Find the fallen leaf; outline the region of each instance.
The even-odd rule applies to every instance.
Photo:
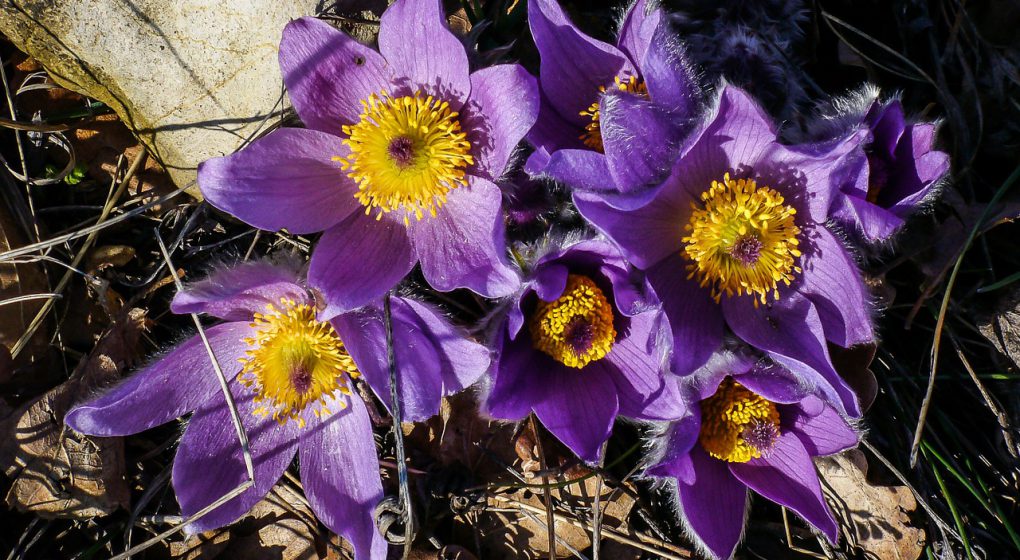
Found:
[[[911,490],[903,486],[874,486],[867,481],[867,460],[862,451],[851,450],[839,455],[818,459],[816,463],[821,477],[823,490],[837,518],[842,519],[841,530],[850,545],[863,550],[867,557],[894,560],[915,560],[921,556],[926,542],[925,530],[911,524],[911,516],[918,506]]]
[[[321,538],[314,515],[301,497],[286,484],[278,484],[263,500],[258,503],[241,519],[227,528],[195,535],[182,542],[170,543],[171,557],[183,560],[241,559],[250,560],[306,560],[325,557],[325,541]]]
[[[91,272],[111,267],[118,267],[123,266],[130,262],[135,256],[136,252],[134,248],[126,245],[104,245],[93,249],[89,252],[87,260],[87,269]]]
[[[42,518],[88,518],[108,514],[120,507],[129,507],[129,492],[123,475],[124,461],[123,439],[119,438],[94,438],[74,433],[63,425],[64,415],[74,403],[81,400],[96,387],[109,384],[120,377],[124,371],[135,363],[141,354],[140,339],[147,322],[144,310],[132,309],[122,315],[102,337],[92,352],[82,360],[69,380],[39,397],[24,404],[0,424],[0,464],[6,465],[6,473],[13,481],[6,498],[8,506],[24,511],[31,511]]]

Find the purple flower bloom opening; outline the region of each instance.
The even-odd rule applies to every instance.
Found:
[[[548,176],[570,184],[581,184],[593,189],[607,189],[607,181],[621,191],[634,191],[665,176],[700,99],[700,89],[695,71],[691,68],[661,9],[651,9],[651,1],[639,0],[630,6],[623,19],[616,44],[611,45],[587,36],[574,26],[555,0],[534,0],[528,4],[529,25],[541,59],[539,80],[542,94],[541,113],[527,140],[537,148],[524,167],[529,173]],[[628,124],[607,116],[606,107],[618,105],[632,107],[644,130],[634,135]]]
[[[528,282],[516,294],[503,324],[498,327],[498,359],[485,405],[487,413],[499,419],[520,420],[533,411],[546,428],[584,461],[597,462],[617,415],[660,421],[674,416],[685,409],[675,386],[664,382],[664,361],[669,339],[662,335],[661,313],[648,298],[647,285],[630,270],[617,250],[604,241],[583,241],[537,258]]]
[[[823,496],[812,458],[838,453],[857,445],[860,437],[839,413],[820,399],[791,372],[766,360],[756,359],[743,350],[724,350],[716,354],[691,376],[680,380],[681,389],[694,405],[655,440],[654,461],[645,474],[676,484],[682,518],[706,556],[730,559],[741,537],[746,519],[748,489],[797,513],[834,543],[838,537],[838,527]]]
[[[226,375],[249,439],[255,474],[255,485],[188,527],[189,532],[209,530],[231,523],[263,498],[289,466],[296,452],[300,457],[302,482],[311,507],[327,527],[351,541],[359,558],[386,558],[386,543],[375,529],[373,509],[383,495],[371,423],[364,402],[351,392],[351,379],[363,375],[385,402],[389,395],[384,332],[378,325],[382,313],[375,305],[327,322],[316,317],[314,301],[294,268],[259,261],[222,270],[178,293],[171,306],[175,313],[207,313],[227,321],[206,329],[209,344]],[[66,424],[80,432],[101,437],[133,434],[193,412],[174,461],[173,484],[183,515],[191,516],[245,481],[245,468],[228,409],[203,343],[196,335],[102,396],[75,407],[66,417]],[[402,397],[409,420],[421,420],[437,412],[441,397],[473,383],[489,366],[488,352],[451,327],[434,308],[413,300],[393,298],[393,327],[397,348],[413,347],[416,353],[397,351]]]
[[[382,16],[377,52],[315,18],[301,18],[286,26],[280,46],[280,64],[290,99],[308,129],[278,129],[235,154],[206,161],[199,167],[199,185],[210,203],[256,227],[298,233],[325,232],[312,255],[309,277],[326,296],[326,318],[363,306],[389,290],[419,262],[426,280],[439,291],[467,288],[489,298],[509,295],[520,281],[506,259],[501,194],[494,182],[504,174],[515,148],[534,123],[540,108],[536,80],[517,64],[496,65],[470,73],[465,48],[447,26],[440,0],[398,0]]]
[[[574,201],[582,215],[618,244],[630,262],[645,270],[669,320],[674,340],[672,362],[675,374],[685,375],[702,365],[721,343],[727,327],[746,342],[765,351],[784,366],[812,381],[837,408],[856,416],[861,414],[855,394],[833,368],[826,341],[847,347],[873,340],[868,297],[856,264],[840,240],[825,228],[833,188],[839,183],[864,131],[827,145],[788,146],[778,142],[775,130],[761,108],[744,92],[735,87],[723,86],[717,103],[674,164],[670,176],[661,184],[636,196],[588,191],[574,184]],[[609,107],[623,123],[631,120],[631,109]]]
[[[862,129],[870,133],[857,157],[849,165],[853,170],[834,196],[832,214],[834,218],[851,226],[870,242],[883,241],[895,234],[913,212],[926,201],[949,171],[950,163],[948,154],[934,147],[937,125],[933,123],[907,121],[900,100],[880,101],[878,89],[869,87],[848,98],[834,103],[842,112],[829,117],[826,129],[837,128],[840,135]]]

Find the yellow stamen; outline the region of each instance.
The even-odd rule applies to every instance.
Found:
[[[616,332],[613,324],[614,316],[611,305],[597,285],[588,277],[580,275],[569,275],[564,293],[556,301],[548,302],[539,300],[537,307],[529,321],[529,327],[534,347],[569,367],[580,368],[607,355],[615,342]]]
[[[314,307],[283,298],[280,310],[270,303],[265,314],[257,313],[251,325],[255,330],[254,336],[245,340],[250,347],[245,358],[241,358],[242,368],[237,380],[256,391],[255,402],[261,405],[255,412],[263,416],[271,415],[281,424],[295,419],[302,428],[306,422],[302,414],[309,406],[319,405],[313,412],[317,418],[330,413],[325,407],[326,399],[338,391],[350,395],[347,377],[359,377],[359,372],[333,327],[327,322],[317,321]]]
[[[411,96],[393,98],[383,92],[362,101],[363,109],[359,123],[341,128],[348,137],[344,142],[352,152],[346,157],[335,157],[347,174],[359,184],[356,198],[366,207],[366,214],[377,208],[376,220],[390,211],[403,210],[405,225],[411,215],[420,221],[426,213],[433,217],[445,202],[447,194],[453,189],[466,185],[465,168],[474,163],[470,143],[462,131],[457,112],[451,111],[448,103],[416,92]]]
[[[592,149],[601,152],[605,151],[601,133],[600,124],[600,112],[599,110],[600,100],[596,100],[588,109],[580,112],[581,116],[589,117],[592,121],[585,126],[586,132],[580,136],[586,146]],[[630,76],[626,81],[622,81],[620,77],[615,77],[615,84],[618,89],[633,94],[648,97],[648,93],[645,83],[641,80],[634,76]],[[600,86],[599,92],[603,94],[606,90],[606,86]]]
[[[753,179],[732,180],[727,172],[722,182],[713,181],[711,187],[701,195],[702,207],[692,203],[693,211],[686,228],[684,255],[693,263],[688,266],[689,278],[698,278],[702,287],[711,286],[713,297],[719,302],[721,294],[731,295],[756,294],[761,303],[766,303],[770,291],[775,299],[779,299],[778,282],[788,285],[801,270],[794,261],[802,255],[798,248],[800,230],[795,223],[796,210],[785,202],[783,196],[771,188],[757,186]]]
[[[711,456],[724,461],[742,463],[768,454],[780,434],[779,414],[775,404],[752,392],[730,378],[726,378],[713,396],[700,402],[702,421],[699,436],[699,442],[705,451]]]

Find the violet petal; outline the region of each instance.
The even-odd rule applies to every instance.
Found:
[[[370,96],[389,89],[391,74],[382,56],[371,48],[363,45],[325,22],[312,17],[303,17],[289,23],[284,29],[279,51],[279,60],[284,81],[290,100],[302,121],[310,128],[338,136],[342,135],[342,126],[358,122],[363,109],[361,102]]]
[[[212,158],[199,165],[198,182],[202,193],[212,205],[259,229],[274,231],[286,228],[292,233],[303,234],[325,230],[362,208],[353,195],[358,189],[331,157],[348,155],[349,151],[338,137],[316,130],[281,128],[254,142],[238,152],[228,156]]]
[[[343,312],[362,306],[379,297],[398,283],[414,266],[416,259],[404,224],[385,217],[378,221],[360,211],[323,234],[313,251],[308,276],[309,285],[321,291],[327,305],[320,313],[320,318],[324,320]]]

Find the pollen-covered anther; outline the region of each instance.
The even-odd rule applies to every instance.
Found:
[[[451,190],[466,185],[466,168],[474,163],[466,133],[462,131],[457,112],[451,110],[447,102],[416,92],[412,95],[394,98],[383,92],[362,101],[363,110],[358,123],[342,126],[350,152],[346,157],[333,157],[359,186],[355,196],[369,215],[375,208],[377,220],[385,213],[401,210],[406,225],[412,215],[419,221],[427,214],[434,217]]]
[[[769,455],[781,434],[779,414],[775,404],[754,393],[730,378],[726,378],[720,385],[715,394],[700,403],[702,422],[698,440],[703,449],[711,456],[724,461],[741,463]]]
[[[349,395],[348,377],[357,377],[359,373],[352,359],[332,326],[327,322],[317,321],[314,307],[285,298],[280,301],[280,308],[269,304],[266,313],[255,314],[251,325],[255,331],[254,336],[245,340],[249,346],[246,357],[239,359],[243,366],[237,380],[255,390],[256,413],[265,416],[271,415],[280,423],[295,419],[302,428],[305,424],[304,411],[309,408],[317,418],[330,413],[325,407],[326,399],[338,392]]]
[[[599,287],[588,277],[581,275],[569,275],[566,287],[562,295],[552,302],[540,301],[529,320],[529,328],[534,347],[569,367],[582,368],[589,363],[603,358],[610,352],[616,337],[612,307]]]
[[[599,111],[600,100],[596,100],[585,110],[580,112],[581,116],[590,118],[590,122],[585,127],[585,132],[579,137],[587,147],[600,152],[604,152],[604,146],[601,131],[600,109]],[[647,87],[643,81],[634,76],[629,76],[625,81],[619,77],[615,77],[615,85],[619,90],[644,97],[648,97]],[[606,92],[606,86],[600,86],[599,94]]]
[[[789,285],[801,268],[795,262],[802,255],[798,247],[800,230],[795,221],[796,210],[776,191],[764,186],[760,187],[751,179],[732,180],[727,172],[721,182],[713,181],[711,187],[700,196],[701,204],[693,204],[693,211],[686,227],[684,254],[691,263],[688,267],[689,278],[696,278],[702,287],[711,287],[713,297],[719,302],[721,295],[755,295],[757,302],[767,303],[769,294],[779,299],[778,283]]]

